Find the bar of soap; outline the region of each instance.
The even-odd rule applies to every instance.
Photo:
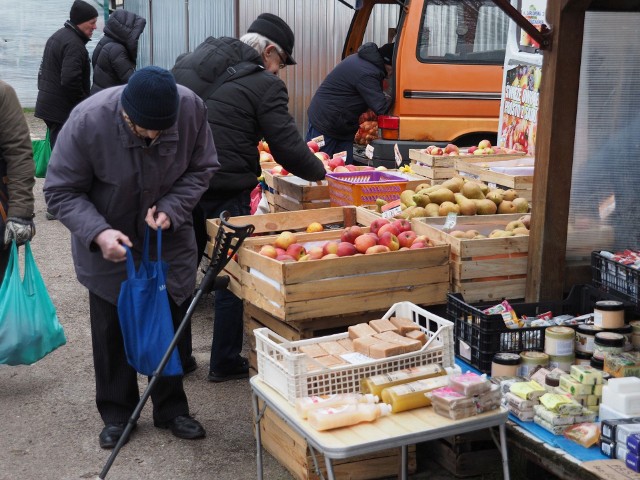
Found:
[[[318,345],[328,354],[333,355],[341,355],[348,352],[345,348],[336,341],[332,341],[328,342],[322,342]]]
[[[357,352],[370,357],[369,351],[371,346],[372,346],[381,341],[373,336],[362,336],[364,337],[355,338],[353,341],[353,345],[355,352]]]
[[[565,430],[567,429],[568,425],[557,425],[555,426],[544,420],[536,415],[533,422],[555,435],[562,435]]]
[[[388,320],[386,319],[378,319],[369,321],[369,325],[377,332],[380,333],[388,331],[399,333],[399,329]]]
[[[324,366],[328,368],[347,364],[342,358],[331,355],[326,355],[324,356],[315,358],[315,360],[322,364]]]
[[[491,382],[486,377],[486,375],[479,375],[472,372],[468,372],[463,374],[450,376],[450,386],[456,391],[466,396],[470,396],[480,394],[488,391],[491,387]]]
[[[409,318],[403,317],[394,317],[389,317],[389,321],[398,329],[400,334],[407,336],[408,333],[414,331],[420,331],[419,326]]]
[[[623,393],[612,390],[610,386],[605,386],[603,389],[602,400],[602,404],[604,404],[608,407],[621,413],[628,416],[635,416],[640,415],[640,392]]]
[[[640,392],[640,378],[636,377],[625,377],[623,378],[612,378],[608,381],[607,385],[611,392],[622,393]]]
[[[383,341],[399,345],[403,347],[403,353],[407,353],[420,350],[422,346],[420,341],[411,339],[400,335],[394,332],[387,331],[376,334],[375,337]]]
[[[504,397],[506,401],[509,406],[513,406],[520,411],[524,411],[529,410],[533,411],[534,406],[538,403],[533,401],[523,399],[514,394],[508,391]]]
[[[303,345],[299,348],[300,352],[304,353],[313,358],[319,357],[327,355],[327,352],[317,343],[313,343],[315,344]]]
[[[378,342],[373,344],[369,348],[369,356],[376,359],[385,358],[398,355],[405,353],[402,345],[382,341],[378,340]]]
[[[349,338],[353,340],[364,337],[368,336],[372,336],[377,333],[371,326],[366,323],[359,323],[361,324],[352,325],[348,327]]]
[[[355,350],[354,351],[353,341],[349,338],[343,338],[336,341],[348,352],[354,352]]]
[[[570,368],[570,374],[574,379],[580,383],[593,385],[598,384],[602,384],[602,371],[598,370],[593,367],[589,365],[572,365]]]
[[[427,343],[428,339],[425,333],[420,330],[413,330],[405,333],[405,337],[408,338],[415,340],[418,340],[423,346]]]
[[[534,408],[535,414],[545,421],[554,426],[563,425],[570,425],[575,423],[575,417],[572,415],[564,415],[553,412],[549,410],[542,405],[535,405]]]
[[[579,383],[575,378],[570,375],[566,373],[560,376],[560,388],[573,395],[588,395],[593,394],[594,390],[594,385]]]

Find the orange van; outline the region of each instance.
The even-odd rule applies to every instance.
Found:
[[[486,137],[495,144],[497,135],[504,61],[509,21],[508,16],[491,0],[358,0],[343,51],[343,58],[355,52],[363,42],[373,41],[380,45],[395,40],[394,71],[389,80],[389,92],[395,100],[388,115],[378,117],[379,138],[370,143],[369,154],[371,161],[366,158],[364,147],[355,145],[355,158],[357,162],[390,167],[395,165],[394,145],[398,145],[404,163],[409,163],[408,150],[412,148],[423,148],[429,144],[442,145],[454,143],[460,146],[474,145]]]

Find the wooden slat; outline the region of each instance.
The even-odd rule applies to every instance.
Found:
[[[470,259],[461,261],[452,262],[452,278],[456,280],[466,280],[498,276],[521,275],[526,275],[528,258],[525,253],[524,255],[502,258],[479,260]]]
[[[478,161],[471,162],[467,160],[457,160],[455,164],[457,172],[475,175],[480,180],[486,183],[493,183],[502,186],[515,189],[519,192],[522,190],[531,190],[533,185],[533,175],[516,175],[492,171],[485,161],[482,162]]]
[[[475,281],[467,282],[454,282],[452,291],[462,294],[466,302],[473,303],[483,301],[501,300],[502,298],[513,299],[520,299],[524,298],[526,282],[526,278],[519,278],[515,279],[509,279],[480,282]]]

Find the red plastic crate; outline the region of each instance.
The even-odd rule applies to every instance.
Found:
[[[363,172],[354,172],[328,173],[326,176],[328,183],[331,206],[342,206],[353,205],[357,206],[366,205],[375,205],[378,198],[383,199],[389,202],[399,199],[401,194],[406,188],[408,182],[407,179],[381,171],[367,171]]]

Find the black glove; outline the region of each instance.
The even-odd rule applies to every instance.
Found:
[[[7,217],[6,226],[4,236],[4,244],[9,245],[13,239],[15,240],[18,246],[22,245],[29,241],[34,237],[36,232],[35,225],[32,219],[19,217]]]

